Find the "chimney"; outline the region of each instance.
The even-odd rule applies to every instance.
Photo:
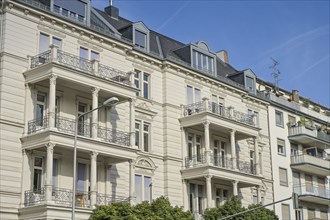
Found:
[[[108,6],[104,9],[105,13],[106,13],[112,17],[112,18],[117,19],[118,19],[119,15],[119,9],[111,4],[114,2],[111,0],[109,2],[110,5]]]
[[[297,90],[292,90],[292,100],[297,103],[299,103],[299,91]]]
[[[228,54],[226,50],[223,50],[216,52],[216,56],[221,59],[224,63],[228,64],[229,63],[228,58]]]

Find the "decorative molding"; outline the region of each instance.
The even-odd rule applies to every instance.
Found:
[[[202,84],[191,80],[186,79],[185,82],[186,84],[194,86],[195,87],[199,87],[197,88],[203,89],[203,88]]]
[[[91,43],[83,40],[77,40],[78,44],[82,45],[83,46],[96,51],[100,53],[101,52],[104,50],[102,48]]]
[[[220,89],[215,89],[211,88],[210,90],[212,94],[218,95],[219,96],[225,98],[227,97],[227,93],[224,92],[219,90]]]
[[[144,156],[140,156],[136,159],[135,166],[136,167],[137,167],[145,169],[154,171],[157,167],[153,161],[148,157]]]
[[[55,36],[62,39],[66,38],[66,35],[59,31],[53,28],[49,28],[44,25],[40,24],[37,26],[38,30],[39,30],[46,33],[47,34],[51,34],[49,35]],[[44,19],[44,17],[41,17],[40,20],[43,21]]]

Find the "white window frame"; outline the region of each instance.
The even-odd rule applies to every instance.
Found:
[[[153,180],[152,176],[139,173],[136,173],[134,176],[135,179],[137,175],[138,176],[142,177],[141,178],[141,184],[140,188],[141,192],[141,200],[140,202],[147,201],[151,202],[153,198]],[[150,186],[150,201],[148,200],[146,200],[145,195],[145,178],[150,178],[151,182],[149,188]],[[137,192],[137,188],[136,190],[137,185],[135,183],[135,192]],[[138,202],[140,201],[136,201]]]
[[[41,50],[40,45],[40,41],[41,35],[47,36],[48,38],[48,49],[49,47],[49,46],[54,44],[54,39],[56,39],[60,41],[61,42],[60,45],[56,45],[60,48],[58,49],[61,49],[63,44],[63,39],[57,36],[54,36],[54,35],[43,32],[39,32],[38,39],[38,52],[41,53],[46,52],[44,51],[39,51]]]
[[[190,130],[186,130],[188,131],[186,139],[187,146],[187,155],[188,161],[187,159],[188,166],[192,166],[193,164],[194,156],[195,158],[197,163],[201,163],[202,161],[202,156],[204,152],[204,139],[203,134],[198,132],[194,132]],[[192,144],[192,158],[189,158],[189,143]],[[200,147],[200,153],[199,151],[200,156],[198,159],[198,151],[197,149],[199,145]],[[200,138],[200,142],[197,142],[197,138],[199,137]],[[189,137],[192,137],[192,139],[190,142]]]
[[[133,71],[135,72],[134,77],[134,83],[136,87],[137,88],[141,90],[139,91],[136,92],[136,96],[140,97],[144,99],[150,100],[151,98],[151,74],[149,74],[149,73],[136,69]],[[145,83],[147,86],[148,92],[146,97],[144,93]],[[144,79],[144,76],[147,76],[148,80],[149,81],[145,81]]]
[[[202,100],[202,92],[201,88],[193,86],[187,84],[185,88],[186,89],[185,94],[186,92],[186,103],[187,105],[192,104],[199,102],[203,101]],[[188,94],[187,89],[188,87],[192,88],[192,103],[188,103]],[[200,100],[196,100],[196,91],[199,91],[200,95]]]
[[[283,129],[284,125],[284,116],[283,112],[276,110],[275,109],[275,122],[277,127],[282,127]],[[281,118],[281,122],[279,123],[277,123],[277,119],[276,118],[277,118],[277,114],[279,114]]]
[[[91,60],[91,61],[94,60],[100,61],[100,54],[99,52],[88,48],[84,46],[80,46],[79,49],[79,55],[78,55],[79,57],[84,59]],[[83,49],[87,51],[87,58],[83,57],[81,57],[81,49]],[[91,54],[97,54],[98,57],[97,58],[93,58],[93,55]]]
[[[41,177],[40,184],[40,190],[43,186],[44,188],[44,179],[45,163],[45,157],[37,155],[35,156],[33,156],[33,174],[31,178],[32,178],[31,185],[32,190],[38,192],[38,189],[34,189],[34,174],[35,170],[41,170],[41,175],[40,179]],[[40,158],[42,161],[42,165],[41,167],[35,166],[35,160],[36,158]]]
[[[285,140],[278,138],[277,139],[277,151],[278,155],[285,156],[286,156],[286,149]],[[283,152],[280,152],[279,150],[281,145],[281,148],[282,146]],[[278,143],[283,142],[284,143],[283,146]]]
[[[152,149],[151,148],[151,127],[152,129],[151,123],[147,121],[140,120],[136,119],[138,120],[135,120],[135,136],[137,131],[139,132],[139,145],[137,146],[135,146],[142,150],[141,151],[150,153]],[[148,133],[148,151],[145,151],[144,140],[144,134]],[[144,129],[144,125],[147,125],[149,127],[149,131],[147,133]],[[139,128],[137,130],[136,125],[139,124]]]
[[[288,187],[288,180],[289,182],[288,177],[288,170],[286,168],[280,167],[279,168],[279,178],[280,186],[284,186]],[[281,177],[280,172],[281,174],[280,170],[284,170],[286,175],[286,182],[284,183],[281,179]]]

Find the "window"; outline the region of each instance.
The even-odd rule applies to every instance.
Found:
[[[76,191],[79,192],[84,192],[85,190],[86,171],[86,164],[78,163],[77,170],[77,176]]]
[[[283,155],[284,156],[286,155],[285,142],[285,141],[281,139],[277,139],[277,150],[279,155]]]
[[[134,81],[134,83],[137,89],[140,89],[141,91],[136,92],[136,96],[141,96],[146,99],[150,99],[150,75],[147,73],[139,71],[141,70],[136,70],[135,68]],[[142,90],[142,94],[141,92]]]
[[[78,0],[72,1],[54,0],[54,12],[59,14],[81,22],[85,22],[86,12],[86,3],[82,1]]]
[[[146,152],[150,152],[150,123],[140,121],[136,121],[135,124],[135,145],[140,149],[141,149]],[[140,129],[144,128],[143,129],[143,130]]]
[[[82,58],[86,60],[99,60],[99,53],[95,51],[87,49],[88,48],[80,47],[79,54],[80,58]]]
[[[250,151],[250,169],[252,173],[255,173],[255,152],[254,151]]]
[[[190,133],[188,135],[188,140],[187,144],[188,150],[188,162],[187,166],[189,167],[201,162],[202,162],[202,139],[200,135],[197,135]]]
[[[58,174],[58,161],[57,159],[53,159],[53,173],[52,171],[53,175],[52,177],[53,191],[57,186],[57,182],[58,178],[57,180]]]
[[[308,216],[308,220],[311,220],[316,218],[315,214],[315,210],[313,209],[309,209],[309,207],[307,212]]]
[[[289,125],[293,125],[296,124],[296,118],[294,116],[288,115],[288,121]]]
[[[43,158],[41,157],[35,157],[34,160],[34,167],[33,184],[33,191],[36,193],[40,193],[43,183]]]
[[[212,113],[218,114],[221,115],[225,114],[224,113],[224,109],[223,111],[224,105],[224,98],[220,97],[219,97],[216,95],[212,95],[211,99],[212,103]]]
[[[46,94],[42,93],[38,93],[37,96],[36,108],[35,113],[35,118],[37,119],[36,124],[37,127],[42,127],[43,125],[43,117],[45,116],[46,106]]]
[[[146,49],[147,43],[147,35],[144,33],[140,31],[136,30],[135,31],[135,46],[136,46],[142,49]]]
[[[327,216],[327,211],[325,210],[321,210],[320,212],[320,216],[322,220],[327,220],[328,219]]]
[[[287,204],[281,204],[282,218],[283,219],[290,219],[290,206]]]
[[[257,195],[253,195],[252,198],[252,203],[254,204],[258,204],[258,199]]]
[[[215,72],[214,63],[214,58],[213,58],[195,50],[193,50],[193,54],[192,63],[193,67],[198,69],[202,71],[207,73],[212,74]]]
[[[313,188],[312,177],[311,175],[307,175],[306,173],[305,178],[305,188],[307,192],[313,192]]]
[[[255,85],[254,78],[247,76],[246,77],[246,87],[248,91],[254,93],[255,91]]]
[[[196,213],[202,214],[203,212],[203,202],[204,194],[203,196],[204,190],[204,186],[191,183],[190,182],[189,189],[189,207],[191,212],[193,213],[198,212]]]
[[[197,88],[193,88],[192,86],[187,85],[186,90],[186,95],[188,108],[185,110],[187,111],[186,114],[189,115],[194,114],[192,113],[197,113],[200,111],[200,107],[202,107],[200,101],[201,103],[201,90]]]
[[[279,168],[279,172],[280,184],[282,186],[288,186],[288,180],[287,173],[287,169],[281,168]]]
[[[302,220],[302,215],[301,210],[295,210],[295,216],[296,220]]]
[[[51,44],[58,46],[60,48],[61,48],[62,42],[62,40],[56,37],[52,37],[49,35],[44,33],[40,33],[39,38],[39,53],[41,53],[49,50],[50,43]]]
[[[151,202],[152,200],[152,181],[151,177],[140,175],[135,175],[135,188],[136,198],[136,202],[139,203],[143,201],[147,201]]]
[[[283,127],[283,112],[277,111],[275,111],[276,122],[276,126]]]
[[[299,153],[298,149],[298,145],[294,144],[291,143],[291,156],[297,156]]]

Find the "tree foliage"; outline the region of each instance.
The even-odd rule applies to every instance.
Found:
[[[193,215],[189,212],[184,212],[181,208],[177,207],[172,207],[168,199],[164,197],[160,197],[150,203],[145,201],[135,206],[131,206],[128,202],[122,203],[114,203],[110,205],[106,206],[98,206],[93,212],[90,218],[92,220],[193,220]]]
[[[217,220],[221,218],[241,212],[247,210],[246,208],[242,207],[242,205],[240,201],[236,195],[229,200],[222,206],[218,208],[215,208],[207,209],[204,214],[204,219],[207,220]],[[243,214],[232,218],[229,220],[257,220],[255,219],[262,220],[277,220],[279,219],[276,214],[272,211],[266,208],[259,208],[259,209],[249,212]],[[259,205],[251,205],[247,208],[250,209],[255,208],[261,206]]]

